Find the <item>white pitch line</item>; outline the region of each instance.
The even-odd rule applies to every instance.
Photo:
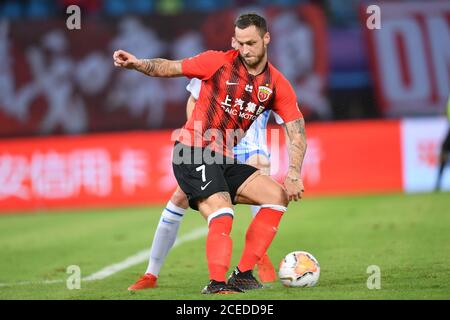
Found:
[[[81,279],[83,281],[88,281],[101,280],[113,275],[121,271],[129,268],[143,262],[148,260],[150,254],[150,250],[146,249],[139,252],[134,255],[129,257],[122,261],[108,266],[88,276]],[[177,239],[172,248],[174,248],[183,244],[190,241],[196,240],[204,236],[208,233],[208,229],[204,227],[196,229]],[[66,280],[56,280],[34,281],[11,283],[0,283],[0,287],[12,286],[16,286],[36,284],[46,284],[61,283]]]
[[[110,276],[116,273],[143,262],[148,260],[150,254],[150,250],[143,250],[134,255],[127,258],[121,262],[108,266],[82,279],[85,281],[100,280]],[[187,234],[177,239],[173,246],[173,248],[178,246],[186,242],[198,239],[207,234],[208,230],[207,228],[198,228]]]
[[[28,285],[35,284],[37,285],[42,284],[46,284],[61,283],[65,281],[58,279],[54,280],[50,280],[38,281],[28,281],[12,283],[0,283],[0,287],[19,286],[24,285]]]

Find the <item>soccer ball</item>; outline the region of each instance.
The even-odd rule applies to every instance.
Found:
[[[291,287],[312,287],[318,282],[320,274],[320,267],[318,262],[313,255],[304,251],[296,251],[290,253],[281,261],[279,269],[279,279],[284,286]]]

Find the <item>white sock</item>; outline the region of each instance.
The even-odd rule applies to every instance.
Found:
[[[169,201],[166,207],[163,211],[153,239],[148,265],[146,273],[150,273],[158,277],[161,268],[168,253],[176,239],[180,223],[184,214],[186,209],[178,207]]]
[[[252,205],[251,208],[253,218],[254,218],[261,208],[260,206]]]

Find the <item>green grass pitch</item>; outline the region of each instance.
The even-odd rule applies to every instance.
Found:
[[[160,275],[159,288],[141,291],[131,294],[126,290],[146,269],[146,261],[125,269],[101,280],[81,281],[81,289],[69,290],[66,285],[68,265],[78,265],[84,278],[112,264],[123,261],[150,246],[162,207],[144,207],[47,212],[19,215],[0,215],[0,299],[203,299],[207,300],[228,299],[275,299],[450,299],[450,193],[409,195],[400,194],[345,197],[306,198],[299,203],[291,203],[281,222],[278,233],[269,250],[269,255],[277,266],[285,254],[297,250],[304,250],[313,254],[322,266],[319,284],[313,288],[285,288],[278,281],[267,288],[236,295],[201,295],[200,290],[208,281],[204,236],[177,245],[170,253]],[[251,216],[249,207],[237,206],[232,234],[233,242],[233,256],[230,270],[236,265],[242,251],[245,234]],[[186,214],[178,236],[185,235],[197,228],[206,228],[206,224],[197,212],[189,210]],[[367,267],[377,265],[381,272],[381,288],[369,290],[367,286]]]

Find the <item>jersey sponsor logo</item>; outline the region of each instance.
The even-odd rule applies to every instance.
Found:
[[[258,91],[258,99],[260,102],[264,102],[267,101],[272,93],[272,89],[271,89],[267,86],[259,86]]]
[[[260,113],[262,113],[265,109],[265,107],[261,105],[258,105],[251,101],[246,102],[239,98],[235,99],[234,104],[232,104],[233,98],[228,94],[222,102],[221,101],[221,106],[223,110],[231,115],[235,116],[239,116],[241,118],[254,121]]]

